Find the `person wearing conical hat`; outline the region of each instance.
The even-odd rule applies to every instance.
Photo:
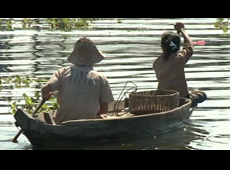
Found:
[[[105,57],[97,48],[93,42],[93,41],[87,38],[80,38],[76,43],[74,47],[73,51],[68,58],[68,61],[73,64],[73,66],[65,67],[56,72],[42,89],[42,95],[44,99],[49,99],[53,92],[58,91],[58,96],[57,101],[60,107],[55,113],[53,118],[54,122],[58,125],[66,121],[74,120],[87,119],[94,119],[98,118],[102,114],[107,113],[108,109],[108,104],[114,100],[112,92],[108,81],[106,77],[102,74],[93,69],[94,64],[101,62]]]

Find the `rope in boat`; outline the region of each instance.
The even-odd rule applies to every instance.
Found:
[[[127,99],[128,97],[126,96],[128,93],[133,93],[137,91],[138,89],[137,85],[132,81],[127,81],[124,86],[114,106],[114,112],[116,116],[118,116],[119,110],[119,106],[121,102],[124,98],[125,97],[125,95]],[[133,86],[126,90],[126,89],[128,85],[128,84],[132,84]]]

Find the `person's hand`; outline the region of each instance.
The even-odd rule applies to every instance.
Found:
[[[48,84],[44,86],[41,91],[42,93],[42,95],[43,99],[48,100],[54,95],[54,92],[51,91],[51,88],[49,84]]]
[[[50,92],[42,95],[43,99],[48,100],[55,94],[52,92]]]
[[[179,31],[180,33],[182,29],[185,29],[185,25],[183,23],[179,22],[177,22],[174,27],[175,27],[175,30]]]

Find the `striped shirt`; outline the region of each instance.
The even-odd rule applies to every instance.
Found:
[[[61,69],[54,74],[48,82],[53,92],[58,91],[58,97],[57,101],[61,107],[57,111],[54,116],[54,120],[56,124],[60,124],[65,121],[73,120],[86,119],[92,119],[96,118],[98,113],[100,110],[100,104],[105,103],[109,103],[114,100],[110,86],[107,79],[104,75],[97,72],[92,67],[86,66],[74,66],[70,67],[66,67]]]

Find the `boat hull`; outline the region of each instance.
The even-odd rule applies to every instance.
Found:
[[[171,131],[181,127],[184,127],[189,119],[193,111],[190,107],[191,107],[191,100],[183,100],[181,106],[176,109],[165,112],[158,113],[152,114],[135,116],[126,118],[108,119],[87,120],[83,120],[75,121],[63,124],[58,126],[52,125],[47,124],[34,119],[29,116],[22,110],[18,110],[15,116],[18,125],[22,130],[24,134],[35,148],[45,148],[43,147],[52,148],[61,148],[83,146],[91,142],[94,143],[103,142],[132,139],[149,136],[154,136]]]

